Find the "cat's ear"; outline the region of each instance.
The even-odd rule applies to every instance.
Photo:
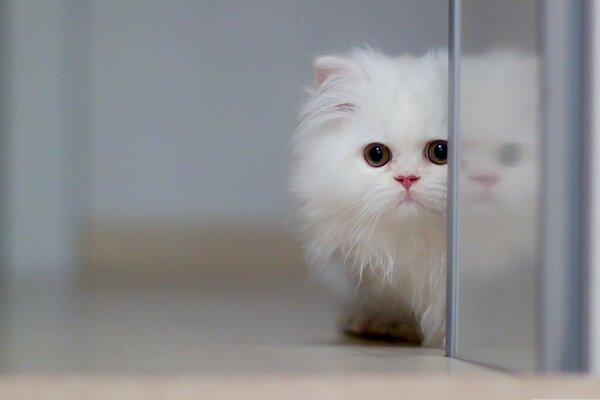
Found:
[[[313,64],[313,70],[315,85],[317,88],[322,86],[330,77],[359,73],[355,65],[350,61],[344,58],[337,56],[321,56],[316,59]]]

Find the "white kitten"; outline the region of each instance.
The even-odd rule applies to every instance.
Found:
[[[306,250],[307,259],[329,282],[339,295],[345,308],[344,328],[348,333],[421,342],[428,346],[442,346],[444,342],[445,310],[445,229],[447,168],[445,164],[447,128],[447,54],[442,51],[432,51],[421,57],[405,55],[393,58],[371,50],[357,50],[346,56],[327,56],[318,58],[314,64],[315,86],[300,116],[300,124],[294,137],[291,188],[299,203],[298,222]]]

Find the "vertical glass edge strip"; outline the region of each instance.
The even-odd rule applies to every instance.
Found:
[[[447,227],[447,277],[446,300],[446,357],[456,357],[456,351],[457,283],[457,231],[458,167],[459,110],[460,64],[461,47],[460,49],[461,0],[449,0],[449,33],[448,104],[448,139],[450,156],[448,172]]]
[[[539,244],[539,256],[537,272],[536,291],[536,346],[536,370],[543,371],[546,369],[547,360],[545,359],[546,337],[544,331],[546,322],[543,307],[545,295],[544,284],[546,272],[544,271],[546,240],[544,218],[546,214],[547,202],[543,200],[545,187],[544,176],[544,151],[542,151],[541,168],[542,174],[541,178],[539,200],[540,207],[538,227],[540,233]],[[548,101],[546,97],[547,87],[546,88],[547,72],[546,62],[548,57],[546,48],[547,34],[547,19],[549,13],[547,7],[542,0],[537,0],[536,5],[538,9],[538,43],[541,61],[539,69],[540,77],[540,106],[541,120],[540,119],[542,140],[546,133]]]
[[[585,235],[582,231],[585,216],[583,208],[585,179],[582,158],[585,154],[584,148],[582,83],[583,52],[581,24],[583,15],[580,2],[538,1],[541,19],[540,28],[542,92],[542,133],[543,131],[540,229],[541,235],[537,298],[537,369],[542,372],[582,371],[583,367],[582,344],[582,309],[583,247],[581,242]],[[576,178],[562,180],[563,175]]]
[[[580,364],[583,371],[594,373],[600,373],[600,332],[598,328],[600,324],[600,316],[598,286],[600,282],[598,251],[594,245],[600,237],[600,215],[594,206],[599,197],[600,189],[599,164],[595,161],[600,145],[598,138],[599,105],[598,100],[598,79],[596,70],[599,58],[599,47],[598,34],[600,30],[598,23],[598,7],[596,2],[584,2],[582,11],[583,39],[582,95],[583,99],[583,133],[584,137],[583,160],[584,189],[583,198],[584,205],[582,219],[584,225],[583,256],[581,283],[582,288],[581,311],[581,357]]]

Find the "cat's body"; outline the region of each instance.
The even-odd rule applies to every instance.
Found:
[[[447,58],[445,52],[431,52],[421,57],[403,56],[392,58],[373,51],[359,50],[345,57],[330,56],[319,58],[315,63],[316,86],[302,112],[300,125],[294,137],[291,188],[299,203],[298,224],[305,246],[308,261],[336,292],[344,307],[343,328],[350,333],[418,341],[428,346],[442,346],[444,341],[445,310],[446,188],[445,141],[447,134]]]

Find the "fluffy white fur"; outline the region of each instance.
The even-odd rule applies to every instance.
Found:
[[[298,222],[308,261],[332,286],[344,305],[346,329],[358,333],[394,333],[384,327],[412,326],[424,346],[442,346],[444,342],[445,310],[445,242],[447,166],[432,164],[423,154],[428,141],[447,138],[447,54],[442,51],[432,51],[420,57],[406,55],[391,57],[372,50],[357,50],[347,55],[319,57],[314,64],[315,84],[301,113],[299,126],[293,140],[291,189],[299,203]],[[382,168],[373,168],[364,161],[364,146],[374,142],[383,143],[391,149],[394,158]],[[415,203],[401,203],[407,191],[393,178],[399,175],[421,176],[410,191]],[[411,336],[402,328],[399,335]]]

